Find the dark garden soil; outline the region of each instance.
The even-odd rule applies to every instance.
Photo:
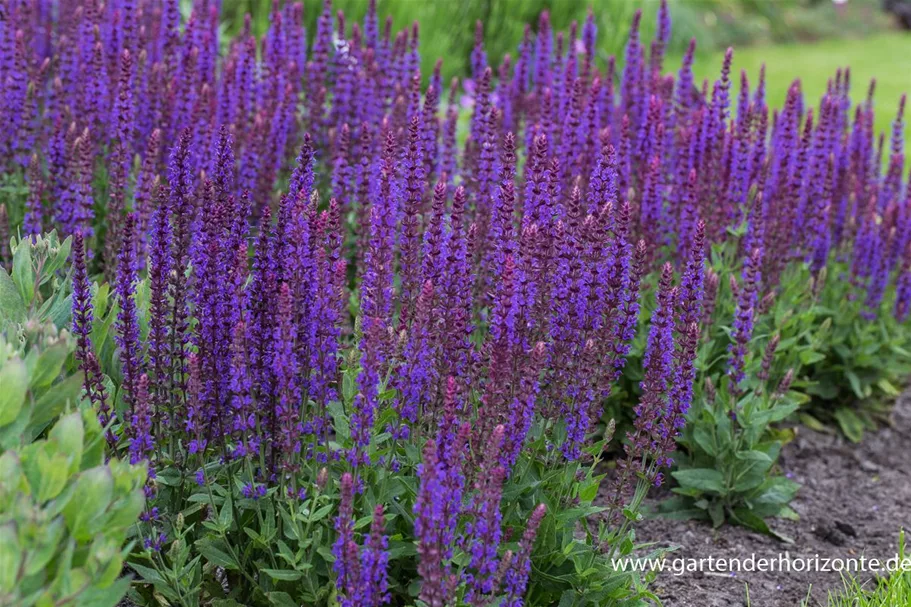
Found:
[[[680,548],[669,558],[744,558],[755,552],[756,558],[776,558],[787,550],[793,558],[843,558],[860,557],[888,559],[896,555],[899,527],[911,531],[911,392],[907,392],[896,405],[891,426],[867,435],[861,444],[854,445],[837,436],[819,433],[801,426],[795,439],[783,448],[781,460],[782,469],[803,485],[791,507],[801,516],[799,521],[774,521],[771,527],[795,540],[789,544],[737,527],[727,527],[714,531],[708,523],[659,519],[645,520],[637,529],[637,539],[663,546],[676,543]],[[841,574],[810,571],[785,573],[742,572],[734,574],[707,573],[660,574],[652,588],[662,599],[665,607],[722,607],[747,605],[745,587],[749,586],[750,606],[755,607],[796,607],[806,598],[810,606],[824,605],[827,593],[842,587]],[[869,579],[873,574],[866,573],[861,579]]]

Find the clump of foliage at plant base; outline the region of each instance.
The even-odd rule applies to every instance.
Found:
[[[870,328],[882,322],[903,336],[911,293],[909,202],[903,176],[902,111],[899,107],[885,173],[873,130],[873,97],[852,107],[849,70],[839,71],[815,108],[794,82],[784,108],[768,107],[762,74],[733,86],[729,51],[714,84],[692,81],[693,43],[675,75],[664,66],[671,25],[667,5],[659,5],[655,38],[643,42],[635,13],[624,58],[600,61],[596,19],[554,33],[546,12],[529,28],[514,58],[491,68],[479,34],[466,81],[420,80],[419,26],[396,33],[382,28],[373,3],[363,22],[348,23],[326,3],[308,47],[299,4],[277,5],[262,41],[247,31],[221,45],[217,14],[200,4],[184,24],[175,0],[111,4],[52,14],[12,9],[0,32],[8,127],[0,133],[0,158],[10,194],[1,226],[17,234],[9,283],[26,302],[21,245],[51,228],[71,239],[72,325],[79,389],[102,425],[108,454],[147,467],[146,497],[127,567],[138,576],[129,597],[142,604],[545,605],[636,604],[651,598],[646,577],[612,568],[613,557],[642,554],[634,533],[648,487],[663,483],[679,439],[676,512],[770,530],[764,518],[787,515],[796,486],[775,475],[777,453],[787,434],[775,426],[820,392],[814,386],[896,386],[901,367],[871,368],[866,352],[886,336]],[[620,399],[623,416],[600,424],[605,404]],[[860,419],[870,412],[868,399],[840,403]],[[608,453],[619,453],[609,480],[598,465]],[[864,336],[829,341],[849,324]],[[61,301],[70,288],[59,284],[45,301]],[[468,121],[466,141],[458,137],[461,116]],[[843,300],[852,313],[830,313]]]

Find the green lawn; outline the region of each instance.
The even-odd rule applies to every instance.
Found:
[[[825,89],[827,80],[833,77],[838,67],[851,66],[852,96],[856,102],[864,98],[871,78],[876,77],[876,131],[890,130],[900,96],[904,93],[911,93],[911,35],[897,32],[877,35],[863,39],[822,41],[816,43],[761,46],[734,49],[734,75],[735,87],[739,87],[739,74],[741,69],[746,69],[752,86],[756,84],[760,66],[766,63],[767,97],[771,107],[781,107],[791,82],[798,77],[802,80],[805,98],[815,106]],[[694,69],[698,83],[704,78],[716,79],[723,59],[723,52],[697,57]],[[908,112],[906,112],[905,138],[911,137]],[[667,63],[669,68],[676,63]]]

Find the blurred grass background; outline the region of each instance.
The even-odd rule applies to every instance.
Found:
[[[735,73],[746,68],[754,86],[761,63],[766,63],[769,101],[779,106],[792,80],[801,78],[807,99],[815,104],[837,67],[852,66],[852,92],[856,99],[864,98],[870,77],[877,77],[877,129],[888,129],[901,93],[911,90],[911,34],[897,29],[895,20],[882,9],[882,0],[669,0],[674,30],[665,69],[675,69],[690,38],[698,39],[695,76],[713,81],[717,76],[725,47],[735,47]],[[377,0],[381,21],[391,14],[395,31],[416,21],[420,22],[422,69],[427,76],[439,56],[444,59],[444,80],[467,74],[476,20],[483,22],[486,49],[491,65],[499,65],[505,53],[515,54],[527,22],[536,28],[539,14],[548,9],[555,30],[566,30],[572,21],[583,22],[591,6],[598,22],[598,47],[602,60],[611,55],[622,56],[633,11],[643,9],[642,39],[651,40],[659,0]],[[254,32],[259,35],[266,31],[273,0],[223,0],[223,30],[230,36],[241,30],[245,13],[251,13]],[[354,21],[362,22],[368,0],[333,0],[333,10],[344,10],[349,25]],[[316,20],[322,9],[322,0],[304,0],[307,33],[312,40]],[[184,0],[188,11],[190,0]]]
[[[735,47],[733,69],[736,75],[743,69],[747,70],[751,87],[755,87],[761,65],[766,64],[767,98],[771,107],[782,107],[791,82],[799,78],[808,103],[816,105],[826,88],[827,80],[834,77],[837,68],[851,66],[851,97],[856,102],[865,99],[871,78],[876,78],[875,108],[875,127],[877,132],[886,131],[888,136],[902,94],[911,93],[911,32],[884,32],[860,39],[828,39],[805,43],[791,43],[757,46]],[[702,78],[717,79],[723,58],[724,51],[716,51],[709,56],[698,57],[694,65],[694,72],[698,83]],[[911,138],[911,126],[906,113],[905,139]],[[672,58],[670,65],[679,64],[679,58]],[[739,75],[733,78],[739,87]]]

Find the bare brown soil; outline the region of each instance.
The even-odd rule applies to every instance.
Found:
[[[891,426],[867,435],[861,444],[852,444],[837,436],[820,433],[801,427],[795,440],[783,448],[781,463],[783,470],[803,485],[792,506],[800,515],[800,521],[774,521],[772,527],[795,540],[791,545],[738,527],[727,527],[717,530],[703,522],[650,519],[638,526],[638,539],[663,545],[679,545],[673,557],[697,558],[743,558],[751,556],[773,558],[787,550],[792,557],[830,559],[866,556],[886,560],[896,555],[899,528],[911,531],[911,393],[907,393],[896,403]],[[797,607],[805,599],[809,606],[825,605],[827,593],[842,587],[842,575],[834,571],[825,573],[811,571],[784,573],[743,572],[732,574],[685,573],[679,576],[666,573],[660,575],[653,587],[666,607],[723,607],[747,605],[747,586],[752,607]]]

